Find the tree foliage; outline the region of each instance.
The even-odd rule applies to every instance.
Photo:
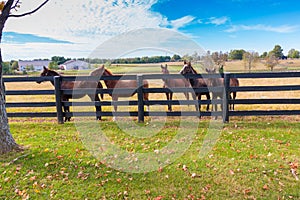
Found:
[[[228,54],[226,53],[222,53],[222,51],[218,52],[213,52],[211,55],[211,57],[215,64],[219,66],[224,65],[225,65],[225,62],[228,61]]]
[[[268,55],[272,55],[276,57],[274,58],[281,59],[284,55],[283,54],[283,50],[281,46],[279,45],[275,45],[274,49],[268,53],[270,54]]]
[[[288,58],[300,58],[300,55],[298,50],[292,49],[290,50],[289,50],[288,54]]]
[[[259,54],[256,52],[246,52],[243,54],[243,58],[245,69],[247,69],[250,73],[251,71],[251,69],[254,68],[256,63],[258,62],[259,58]]]
[[[242,49],[238,50],[231,50],[229,54],[229,58],[233,60],[241,60],[243,59],[243,55],[246,51]]]
[[[279,61],[279,57],[278,59],[275,55],[276,54],[270,53],[269,54],[266,58],[266,62],[265,63],[266,67],[272,71],[273,71],[275,66],[278,65]]]

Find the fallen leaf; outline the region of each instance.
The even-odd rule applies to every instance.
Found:
[[[162,200],[163,198],[163,196],[159,196],[155,198],[153,199],[155,200]]]

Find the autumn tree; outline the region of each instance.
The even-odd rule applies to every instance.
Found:
[[[268,53],[270,54],[266,57],[266,61],[265,63],[266,67],[272,71],[273,71],[275,66],[278,65],[279,62],[277,57],[276,57],[274,53]]]
[[[228,61],[228,54],[226,53],[222,53],[222,51],[218,52],[213,52],[211,55],[211,57],[216,65],[218,66],[225,65],[225,62]]]
[[[2,77],[3,71],[3,61],[1,51],[1,47],[0,49],[0,127],[1,125],[0,132],[0,154],[2,154],[15,150],[19,150],[20,148],[18,144],[15,141],[10,131],[8,121],[5,104],[5,89]],[[18,0],[6,0],[8,1],[4,1],[0,2],[0,43],[1,45],[2,38],[2,34],[6,23],[9,18],[16,17],[14,18],[23,17],[34,13],[44,6],[49,0],[45,0],[43,3],[33,10],[25,13],[19,14],[14,14],[20,6],[22,1]]]
[[[251,71],[251,69],[255,67],[255,65],[259,60],[259,54],[257,52],[251,51],[253,52],[245,52],[243,55],[243,60],[246,71],[247,69],[250,73]]]

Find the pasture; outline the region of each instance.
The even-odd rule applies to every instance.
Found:
[[[300,199],[299,191],[300,189],[297,171],[300,155],[300,131],[299,116],[287,116],[285,117],[233,117],[229,123],[221,126],[219,135],[213,148],[203,157],[198,156],[209,134],[211,118],[206,116],[197,122],[197,130],[191,144],[182,156],[165,166],[150,172],[138,173],[128,173],[109,168],[106,160],[96,159],[82,142],[82,133],[74,121],[59,125],[54,118],[9,118],[11,131],[17,142],[24,147],[24,151],[0,157],[0,199],[70,199],[216,199]],[[165,122],[157,120],[153,124],[151,120],[144,124],[137,124],[143,130],[159,127],[159,131],[151,137],[137,137],[126,133],[122,127],[131,127],[131,123],[125,120],[120,122],[112,122],[111,117],[106,117],[103,121],[87,123],[87,127],[91,128],[94,124],[103,130],[111,142],[132,153],[153,153],[167,145],[176,135],[178,130],[182,125],[182,120],[172,116]],[[236,98],[300,98],[300,93],[290,92],[253,92],[239,93]],[[160,64],[150,66],[113,66],[109,68],[115,73],[160,73]],[[269,80],[263,79],[258,80],[248,79],[243,80],[240,85],[285,85],[300,83],[298,78]],[[54,101],[54,96],[7,96],[7,102],[26,101]],[[43,89],[53,89],[51,83],[44,83],[40,85],[33,83],[8,83],[6,89],[38,88]],[[255,109],[300,109],[295,105],[255,105]],[[195,122],[186,120],[184,124],[184,130],[188,133]],[[165,99],[165,94],[151,94],[149,99]],[[173,65],[168,68],[173,73],[178,73],[181,65]],[[253,108],[253,105],[240,105],[235,108],[239,110]],[[163,82],[155,79],[150,85],[161,87]],[[158,106],[154,108],[167,110],[167,106]],[[14,109],[19,111],[20,108],[9,108],[8,112]],[[105,99],[110,100],[109,96],[105,94]],[[174,105],[173,110],[180,109]]]
[[[194,140],[190,147],[182,156],[169,165],[151,172],[143,173],[127,173],[109,168],[105,165],[105,161],[95,159],[86,149],[83,145],[76,127],[73,122],[59,125],[55,122],[38,120],[24,123],[16,122],[10,122],[11,130],[18,143],[26,147],[23,152],[15,153],[0,158],[0,198],[5,199],[47,199],[104,199],[299,199],[299,183],[290,171],[293,166],[297,166],[299,159],[299,140],[300,126],[297,120],[290,118],[283,120],[277,118],[273,119],[256,118],[248,120],[236,120],[223,127],[219,138],[213,149],[204,158],[199,158],[199,152],[208,129],[209,122],[205,120],[200,123]],[[136,138],[124,133],[114,122],[98,122],[112,141],[131,152],[152,152],[166,145],[174,135],[179,123],[176,119],[167,123],[159,133],[150,138]]]

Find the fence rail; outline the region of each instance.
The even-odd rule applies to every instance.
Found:
[[[224,85],[215,87],[203,88],[142,88],[142,87],[127,89],[93,89],[65,90],[61,89],[61,81],[95,80],[99,81],[99,77],[88,77],[84,76],[80,77],[70,76],[62,77],[17,77],[3,78],[5,83],[20,82],[53,81],[55,87],[51,90],[7,90],[6,95],[55,95],[55,102],[7,102],[5,107],[10,108],[32,107],[30,108],[45,107],[54,107],[56,112],[8,112],[8,117],[57,117],[58,123],[63,123],[63,117],[82,116],[133,116],[138,117],[138,122],[144,122],[144,117],[151,116],[221,116],[224,122],[228,122],[231,116],[257,116],[280,115],[300,115],[300,108],[296,110],[245,110],[229,111],[229,104],[242,105],[247,105],[251,104],[255,105],[264,104],[300,104],[300,99],[295,98],[285,99],[281,98],[275,99],[236,99],[234,100],[229,97],[229,92],[267,92],[290,91],[300,92],[300,72],[278,72],[274,73],[229,73],[209,75],[210,74],[194,75],[186,75],[185,78],[202,78],[207,79],[224,77]],[[94,92],[102,94],[137,92],[137,100],[121,101],[80,102],[65,102],[61,101],[61,94],[83,94],[81,93]],[[223,92],[223,99],[201,100],[151,100],[143,101],[143,93],[165,93],[171,91],[174,93],[190,92]],[[299,81],[292,85],[262,86],[258,85],[254,86],[250,86],[230,87],[229,82],[230,78],[247,79],[255,79],[299,78]],[[176,111],[172,112],[158,111],[151,111],[151,106],[158,105],[204,105],[208,104],[213,105],[222,105],[223,111]],[[115,106],[136,106],[138,111],[123,112],[125,111],[111,112],[107,111],[89,112],[63,112],[62,106]],[[182,78],[182,75],[176,74],[162,75],[164,74],[147,74],[143,75],[107,76],[100,77],[100,80],[118,80],[122,78],[122,80],[137,80],[138,84],[142,86],[143,80]],[[150,106],[150,111],[146,112],[143,106]]]

